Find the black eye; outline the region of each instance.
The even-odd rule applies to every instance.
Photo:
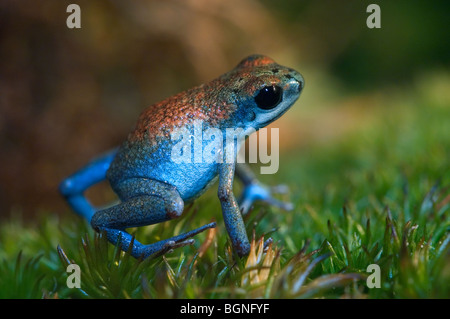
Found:
[[[281,102],[282,98],[282,89],[278,86],[267,86],[262,89],[259,92],[255,97],[255,101],[258,107],[262,109],[268,110],[273,108],[275,107]]]

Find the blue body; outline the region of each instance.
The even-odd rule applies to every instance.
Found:
[[[120,150],[107,173],[107,177],[112,187],[121,198],[121,184],[126,180],[133,178],[146,178],[166,183],[175,186],[184,202],[189,202],[201,195],[201,194],[218,174],[218,163],[213,163],[175,163],[171,158],[171,150],[174,145],[172,141],[161,141],[156,148],[144,143],[130,145],[127,142]]]

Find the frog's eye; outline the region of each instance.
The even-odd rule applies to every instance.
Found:
[[[255,101],[258,107],[265,110],[269,110],[274,108],[275,107],[281,102],[282,98],[282,89],[278,86],[272,85],[274,86],[267,86],[261,89],[255,97]]]

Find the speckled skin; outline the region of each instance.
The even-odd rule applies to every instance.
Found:
[[[243,60],[236,68],[209,82],[180,93],[145,109],[140,116],[136,126],[121,147],[93,161],[61,183],[60,190],[74,210],[89,221],[96,231],[105,231],[109,240],[116,245],[119,240],[122,250],[131,249],[131,254],[136,258],[162,254],[174,248],[194,243],[192,236],[210,227],[215,227],[215,223],[208,224],[193,231],[149,245],[145,245],[133,239],[124,229],[128,228],[159,223],[181,216],[185,204],[197,198],[219,178],[218,196],[221,203],[225,224],[233,246],[240,256],[247,255],[250,247],[242,217],[249,209],[254,200],[262,200],[286,208],[290,206],[273,199],[271,190],[258,182],[250,170],[241,164],[225,162],[175,163],[171,158],[171,151],[177,140],[172,140],[171,133],[178,129],[193,130],[194,121],[202,120],[202,130],[212,127],[223,131],[227,128],[242,128],[245,133],[250,129],[260,129],[279,117],[297,100],[304,85],[303,77],[294,70],[278,65],[270,58],[259,55],[253,55]],[[82,194],[89,186],[107,178],[120,200],[120,204],[101,210],[95,209]],[[282,89],[282,95],[279,102],[271,109],[262,109],[255,101],[255,97],[264,87],[275,86]],[[246,185],[239,205],[232,191],[234,172]]]

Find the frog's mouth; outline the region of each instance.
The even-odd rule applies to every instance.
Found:
[[[281,112],[273,118],[267,121],[260,124],[259,127],[260,128],[266,127],[266,126],[280,118],[288,109],[289,108],[285,109],[285,110]]]

